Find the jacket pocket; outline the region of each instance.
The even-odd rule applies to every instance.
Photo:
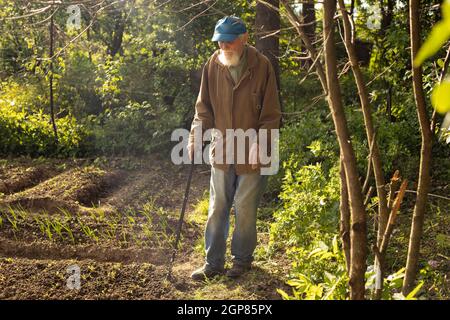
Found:
[[[252,106],[254,111],[259,115],[261,111],[262,107],[261,99],[261,95],[257,92],[253,92],[252,95]]]

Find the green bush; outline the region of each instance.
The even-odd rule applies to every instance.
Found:
[[[73,156],[78,153],[80,144],[86,134],[83,128],[78,124],[73,116],[69,115],[56,120],[56,124],[58,131],[58,137],[59,143],[56,145],[54,134],[49,115],[45,114],[40,110],[32,113],[24,110],[19,111],[7,105],[0,105],[0,154],[5,155],[23,155],[38,156],[42,155],[51,156]]]
[[[173,129],[177,127],[181,120],[180,116],[175,113],[169,113],[164,107],[156,108],[147,102],[141,104],[137,103],[131,103],[121,108],[109,109],[97,116],[91,116],[87,118],[85,125],[89,131],[89,138],[85,143],[84,149],[90,153],[108,155],[140,155],[147,154],[159,146],[170,143],[170,135]]]
[[[347,279],[344,258],[337,240],[339,212],[339,174],[337,164],[325,173],[320,163],[300,167],[297,162],[291,160],[284,163],[285,173],[280,197],[284,205],[274,213],[275,222],[271,225],[270,240],[270,250],[285,250],[292,264],[289,283],[293,288],[293,297],[284,292],[279,291],[282,296],[287,299],[345,299]]]
[[[287,123],[280,130],[280,143],[279,147],[280,167],[278,174],[270,178],[268,188],[275,198],[281,190],[282,181],[285,174],[286,164],[288,161],[297,163],[298,167],[318,162],[322,162],[322,167],[326,172],[333,166],[339,155],[339,151],[337,142],[332,131],[332,124],[329,119],[326,119],[326,113],[321,110],[316,110],[313,112],[303,113],[297,118],[295,122]]]
[[[339,178],[338,167],[333,167],[328,174],[325,174],[320,163],[313,165],[307,165],[299,168],[296,162],[289,161],[284,164],[286,168],[280,197],[283,202],[283,207],[274,213],[275,221],[272,227],[272,244],[291,247],[301,246],[306,247],[310,245],[317,237],[326,241],[326,234],[331,239],[337,230],[339,213]]]
[[[291,278],[286,283],[293,288],[292,296],[280,289],[277,290],[285,300],[343,300],[348,298],[348,278],[342,251],[338,246],[337,234],[328,244],[317,239],[310,248],[295,248],[289,251],[289,255],[293,261],[292,265]]]

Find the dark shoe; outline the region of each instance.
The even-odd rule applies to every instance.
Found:
[[[232,268],[227,271],[226,276],[231,278],[235,278],[239,277],[247,272],[251,269],[251,264],[235,264],[237,263],[233,264]]]
[[[208,268],[205,265],[200,268],[196,270],[191,274],[191,278],[194,280],[199,281],[204,281],[212,278],[219,275],[223,275],[224,274],[224,270],[216,270]]]

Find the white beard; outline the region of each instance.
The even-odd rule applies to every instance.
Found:
[[[226,51],[226,55],[225,52],[222,50],[221,49],[218,57],[220,62],[224,65],[228,67],[233,66],[233,67],[238,65],[239,63],[240,58],[238,54],[236,52],[232,51]]]

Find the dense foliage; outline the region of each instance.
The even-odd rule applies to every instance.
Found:
[[[20,1],[0,0],[0,154],[4,156],[22,155],[56,157],[143,155],[158,151],[170,154],[170,133],[176,128],[190,126],[199,85],[201,67],[216,47],[210,40],[214,22],[224,14],[238,14],[251,26],[255,19],[255,1],[219,1],[213,11],[205,15],[205,7],[188,0],[171,2],[138,0],[116,2],[99,14],[89,31],[70,43],[71,39],[91,22],[89,14],[82,10],[81,30],[66,30],[67,11],[61,9],[56,12],[55,52],[61,52],[53,60],[53,71],[58,139],[56,143],[50,119],[48,84],[50,73],[48,23],[40,23],[41,15],[12,20],[4,18],[26,14],[28,8]],[[271,221],[270,252],[287,252],[291,264],[289,284],[295,288],[292,293],[280,292],[284,298],[311,299],[343,299],[347,297],[347,277],[345,262],[339,242],[339,150],[329,112],[316,78],[309,73],[296,56],[302,49],[297,41],[295,32],[283,17],[280,37],[281,93],[284,111],[284,125],[281,131],[281,169],[277,176],[271,178],[269,188],[275,212]],[[420,135],[412,91],[406,1],[394,1],[394,11],[381,17],[382,28],[372,28],[368,23],[371,13],[369,8],[380,1],[355,1],[357,36],[367,57],[362,63],[370,94],[383,163],[387,182],[396,169],[411,181],[416,182],[419,165]],[[345,107],[361,176],[365,176],[369,149],[355,83],[347,67],[344,47],[339,43],[338,50]],[[445,54],[442,49],[446,39],[427,58],[435,54],[433,59],[423,60],[425,90],[429,96],[437,82]],[[434,146],[433,155],[435,162],[433,176],[439,181],[449,182],[450,176],[450,148],[442,142]],[[442,17],[434,1],[424,1],[424,38]],[[448,110],[448,80],[434,93],[437,109],[443,112]],[[448,26],[450,14],[447,0],[442,24]],[[377,200],[374,196],[369,203],[376,207]],[[317,11],[316,20],[321,21],[321,13]],[[317,33],[321,33],[321,25],[317,23]],[[428,100],[430,117],[433,109]],[[254,37],[251,33],[250,43],[254,45]],[[387,289],[399,289],[394,284]],[[391,270],[395,279],[397,270]]]

